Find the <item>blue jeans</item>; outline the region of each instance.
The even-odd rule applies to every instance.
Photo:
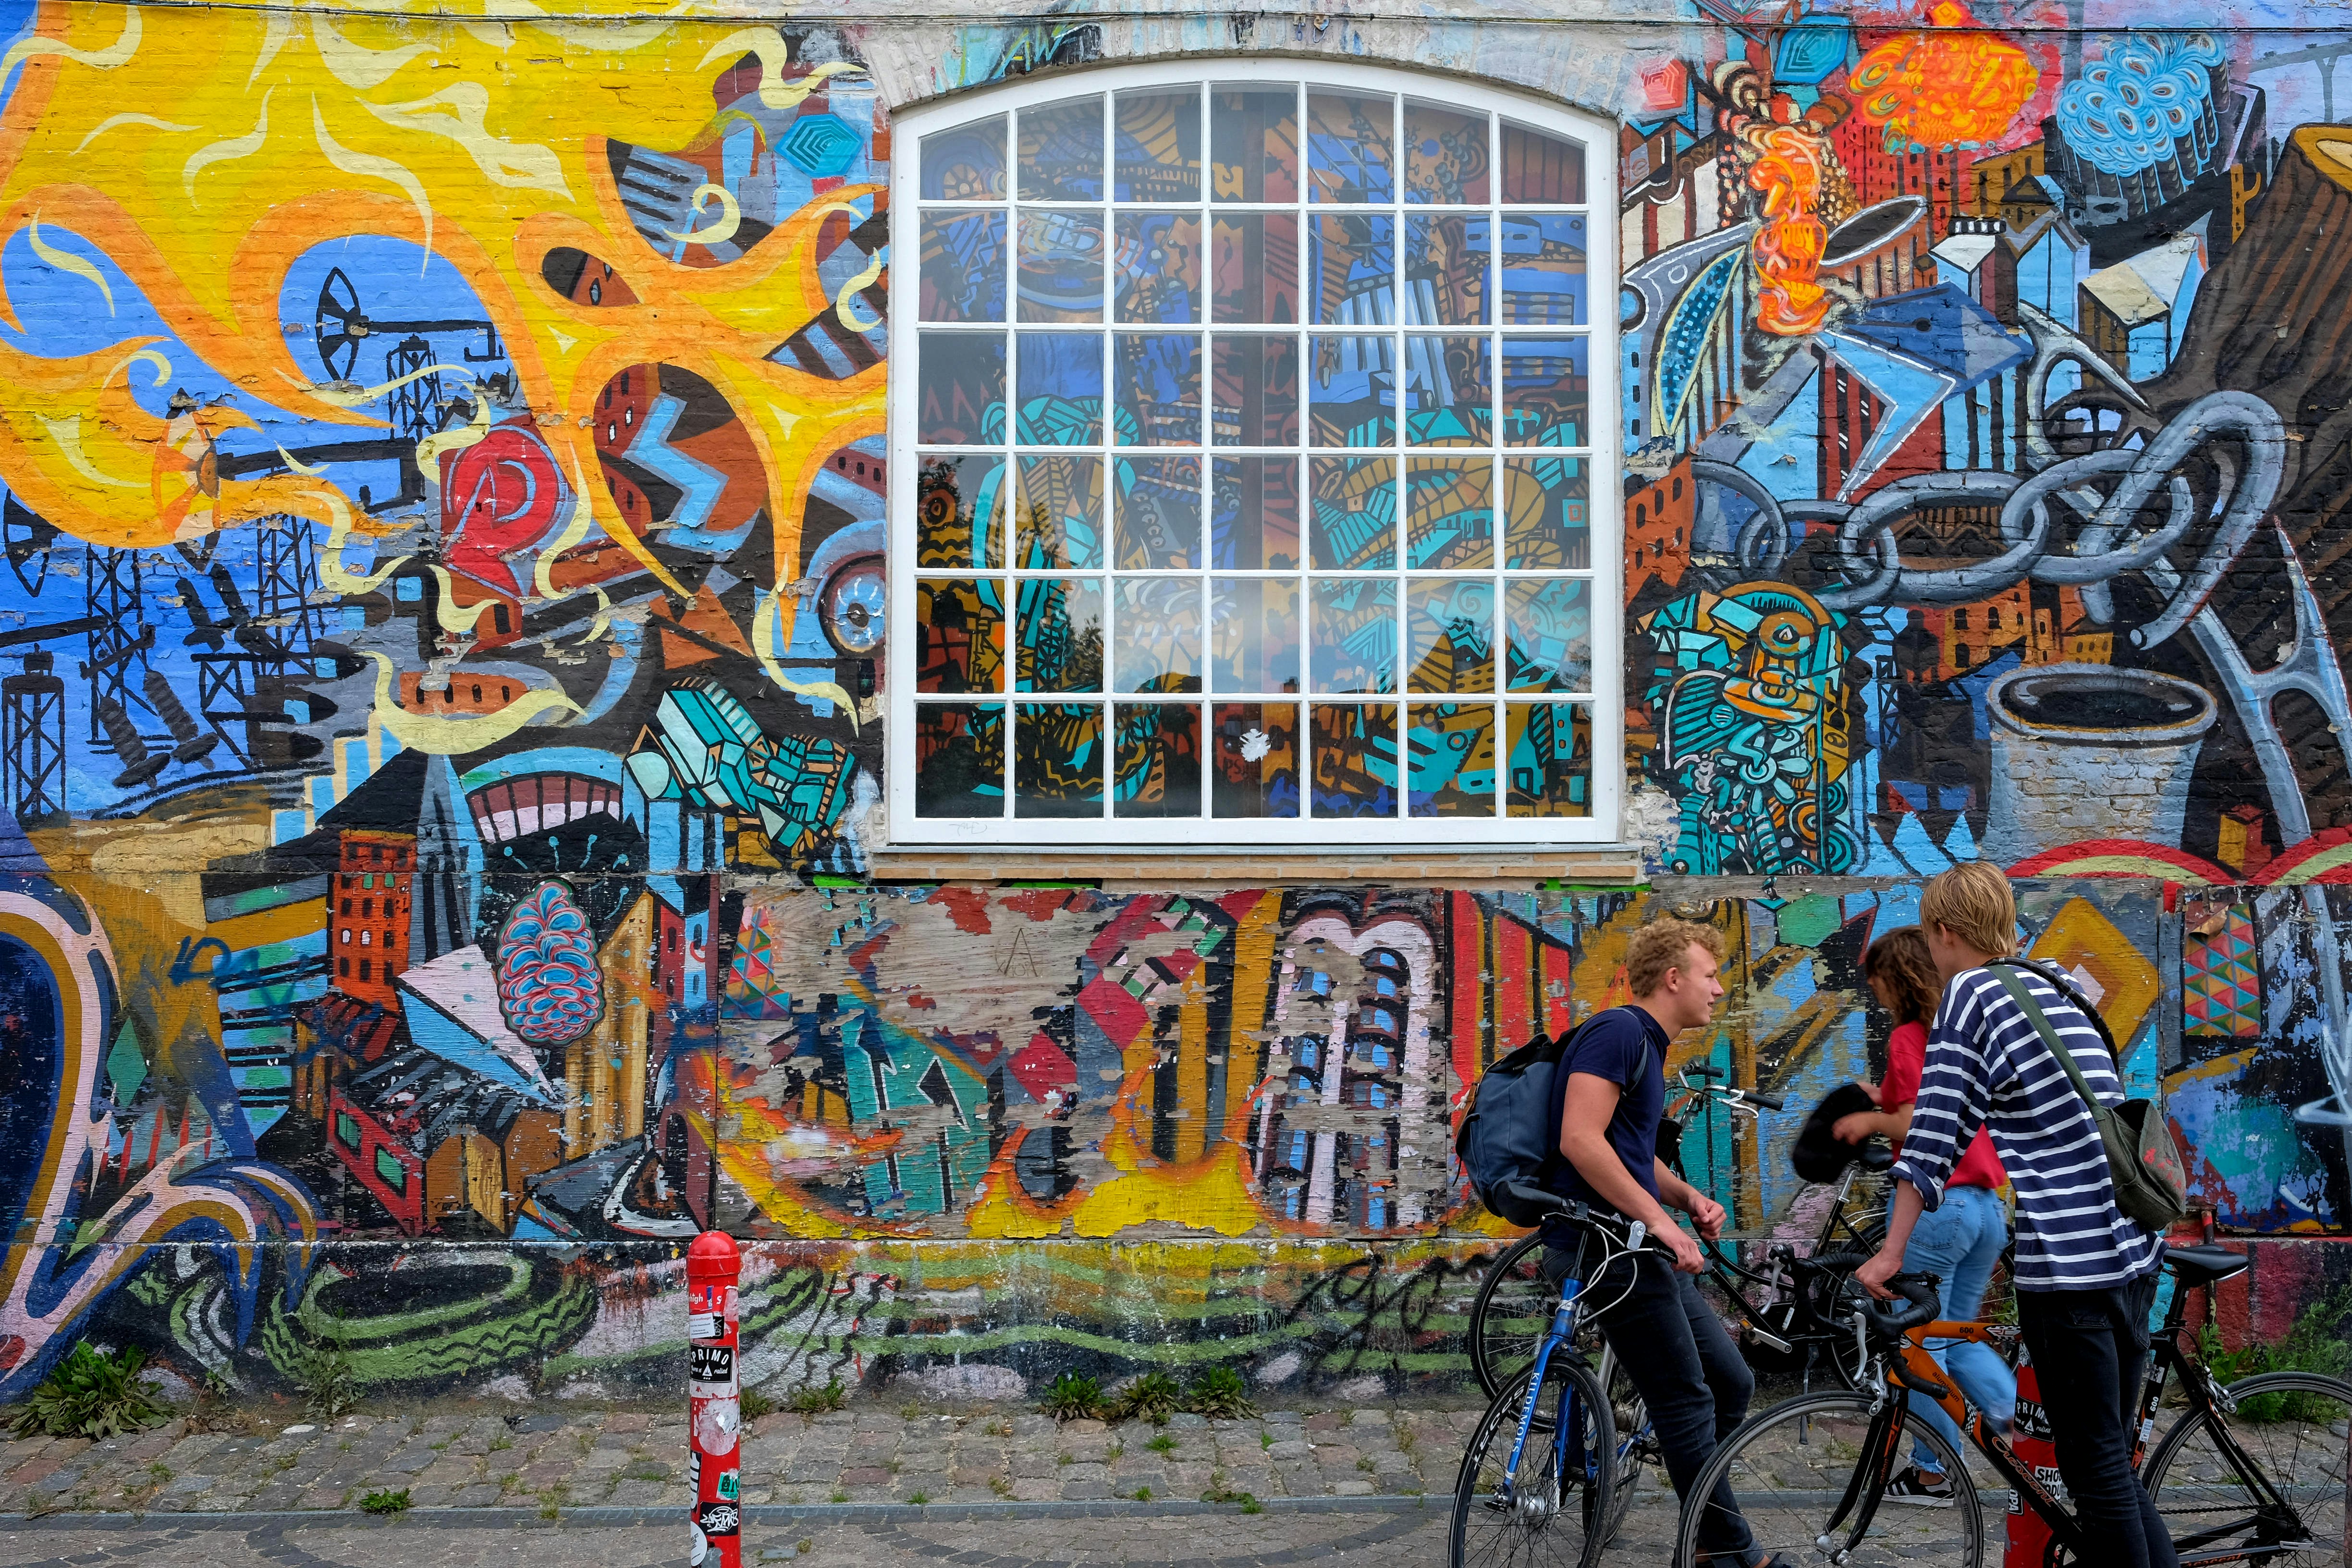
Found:
[[[1905,1270],[1931,1272],[1941,1279],[1940,1316],[1948,1321],[1973,1321],[1979,1317],[1990,1275],[2008,1239],[2007,1209],[1996,1193],[1979,1186],[1947,1186],[1939,1207],[1921,1214],[1907,1244],[1904,1260]],[[1998,1426],[2012,1421],[2016,1401],[2014,1373],[1991,1347],[1981,1342],[1929,1340],[1927,1346],[1959,1388]],[[1913,1397],[1910,1408],[1964,1456],[1969,1449],[1950,1418],[1925,1397]],[[1941,1468],[1925,1444],[1915,1445],[1914,1459],[1925,1467]]]

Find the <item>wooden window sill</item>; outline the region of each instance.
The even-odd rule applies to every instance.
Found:
[[[1231,888],[1286,884],[1377,883],[1381,885],[1456,887],[1474,884],[1570,882],[1586,885],[1631,886],[1644,881],[1639,855],[1631,849],[1604,846],[1570,849],[1365,849],[1203,851],[1189,848],[1076,849],[1013,848],[988,850],[895,847],[871,852],[869,875],[877,882],[952,883],[1053,882],[1158,889],[1200,885]]]

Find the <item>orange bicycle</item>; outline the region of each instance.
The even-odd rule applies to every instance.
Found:
[[[1851,1319],[1867,1373],[1857,1392],[1816,1394],[1787,1401],[1751,1418],[1723,1442],[1690,1494],[1703,1500],[1727,1480],[1759,1547],[1785,1567],[1917,1568],[1925,1563],[1979,1568],[1986,1557],[1987,1502],[1959,1453],[1912,1409],[1913,1400],[1931,1401],[1948,1414],[2017,1501],[2050,1525],[2049,1567],[2084,1560],[2084,1537],[2053,1472],[2022,1463],[1933,1358],[1923,1341],[1985,1341],[1997,1332],[1990,1323],[1934,1321],[1939,1300],[1932,1278],[1910,1274],[1888,1282],[1906,1303],[1898,1310],[1866,1302]],[[2139,1431],[2149,1432],[2169,1373],[2179,1372],[2187,1408],[2139,1465],[2184,1568],[2240,1562],[2276,1568],[2321,1568],[2346,1561],[2347,1419],[2352,1416],[2352,1383],[2308,1373],[2271,1373],[2222,1387],[2183,1339],[2186,1289],[2242,1271],[2248,1259],[2216,1247],[2177,1247],[2167,1255],[2178,1286],[2164,1328],[2152,1338]],[[1940,1510],[1885,1504],[1885,1489],[1908,1444],[1924,1444],[1953,1483],[1953,1506]],[[1681,1568],[1695,1563],[1704,1502],[1684,1515],[1675,1563]]]

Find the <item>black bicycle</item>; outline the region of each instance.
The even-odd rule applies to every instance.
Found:
[[[1823,1210],[1817,1236],[1805,1254],[1787,1243],[1766,1247],[1762,1268],[1748,1266],[1720,1242],[1702,1242],[1709,1268],[1701,1278],[1713,1282],[1738,1319],[1743,1354],[1759,1370],[1811,1372],[1824,1362],[1849,1389],[1862,1372],[1861,1354],[1848,1323],[1859,1293],[1849,1275],[1877,1250],[1884,1235],[1885,1182],[1879,1178],[1893,1159],[1882,1144],[1867,1144],[1833,1186],[1817,1191]],[[1467,1336],[1475,1376],[1491,1398],[1531,1365],[1537,1344],[1551,1320],[1559,1292],[1542,1276],[1543,1240],[1539,1230],[1512,1244],[1488,1268],[1472,1305]],[[1658,1152],[1683,1179],[1712,1195],[1719,1175],[1714,1162],[1718,1106],[1738,1132],[1763,1110],[1781,1110],[1780,1097],[1724,1085],[1722,1068],[1696,1064],[1679,1074],[1683,1093],[1659,1124]],[[1619,1432],[1638,1434],[1647,1424],[1627,1402],[1632,1391],[1589,1326],[1584,1348],[1616,1403]],[[1686,1169],[1683,1131],[1696,1112],[1706,1158],[1702,1182]]]

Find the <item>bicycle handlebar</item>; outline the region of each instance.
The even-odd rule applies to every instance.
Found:
[[[1927,1274],[1914,1272],[1895,1275],[1886,1281],[1888,1288],[1904,1299],[1906,1306],[1894,1310],[1881,1306],[1874,1300],[1864,1300],[1857,1305],[1874,1333],[1886,1340],[1899,1340],[1913,1331],[1936,1321],[1941,1309],[1937,1278]]]
[[[1681,1076],[1685,1089],[1708,1098],[1724,1101],[1728,1109],[1745,1110],[1754,1106],[1779,1111],[1784,1108],[1784,1098],[1755,1089],[1727,1086],[1719,1082],[1725,1076],[1722,1069],[1700,1063],[1682,1069]],[[1693,1083],[1694,1079],[1706,1081]]]
[[[1654,1252],[1671,1257],[1665,1248],[1656,1246],[1646,1237],[1638,1248],[1625,1246],[1631,1224],[1616,1215],[1595,1212],[1581,1201],[1568,1198],[1525,1183],[1510,1183],[1505,1188],[1507,1194],[1528,1207],[1541,1210],[1547,1218],[1559,1217],[1579,1227],[1596,1230],[1613,1242],[1624,1252]]]

